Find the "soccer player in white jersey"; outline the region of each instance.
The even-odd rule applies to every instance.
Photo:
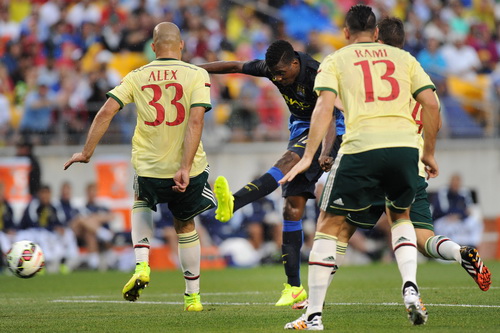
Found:
[[[427,319],[427,312],[421,300],[416,280],[417,254],[416,235],[408,212],[415,196],[418,173],[418,133],[409,108],[409,101],[413,96],[422,106],[423,122],[426,138],[421,160],[426,166],[430,177],[438,176],[438,166],[434,158],[435,145],[439,122],[439,110],[433,84],[418,62],[408,53],[393,47],[376,43],[378,33],[375,16],[369,6],[355,5],[347,12],[344,33],[349,45],[327,57],[320,66],[314,85],[319,97],[313,114],[309,141],[303,158],[281,181],[289,181],[308,167],[312,159],[312,154],[321,141],[333,116],[329,109],[339,95],[344,105],[346,131],[338,157],[332,170],[334,182],[325,188],[320,205],[321,209],[314,243],[309,260],[309,306],[305,314],[298,319],[285,325],[286,329],[322,330],[322,310],[330,275],[336,271],[336,254],[337,236],[341,228],[346,225],[346,214],[355,211],[359,212],[369,209],[373,201],[373,188],[381,187],[386,196],[386,205],[392,227],[392,244],[403,282],[402,290],[404,303],[414,324],[424,324]]]
[[[136,301],[150,280],[149,251],[154,230],[153,219],[153,211],[158,203],[167,203],[174,217],[174,226],[179,238],[179,257],[185,281],[184,311],[202,311],[203,307],[200,298],[200,242],[193,218],[202,212],[216,206],[214,196],[208,183],[209,167],[201,140],[205,112],[211,109],[210,96],[210,82],[208,74],[204,69],[180,60],[184,43],[181,39],[179,28],[174,23],[164,22],[157,25],[153,32],[153,42],[151,46],[156,55],[156,59],[146,65],[127,74],[121,83],[107,94],[109,97],[96,116],[91,126],[88,137],[82,152],[74,154],[64,165],[65,170],[76,162],[87,163],[116,113],[125,105],[134,102],[137,107],[137,122],[132,140],[132,164],[136,173],[134,184],[135,198],[132,213],[132,238],[136,259],[136,269],[134,274],[124,287],[122,292],[125,300]]]

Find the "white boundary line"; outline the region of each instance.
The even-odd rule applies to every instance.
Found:
[[[144,304],[167,305],[183,305],[183,302],[175,302],[153,301],[144,301],[132,302],[122,301],[108,300],[110,301],[102,300],[85,300],[57,299],[50,301],[56,303],[99,303],[134,304]],[[438,304],[426,303],[427,307],[435,306],[436,307],[456,307],[479,308],[500,308],[500,305],[485,305],[463,304]],[[204,302],[205,305],[227,305],[231,306],[254,305],[274,305],[274,303],[245,302]],[[355,302],[351,303],[325,303],[328,305],[333,305],[356,306],[360,305],[379,306],[401,306],[401,303],[358,303]]]

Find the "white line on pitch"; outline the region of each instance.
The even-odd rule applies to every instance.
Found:
[[[428,307],[432,306],[441,307],[459,307],[482,308],[500,308],[500,305],[488,305],[460,304],[437,304],[427,303],[426,306]],[[59,300],[52,300],[52,302],[61,303],[115,303],[120,304],[133,303],[131,302],[119,301],[109,300],[111,301],[101,300],[67,300],[61,299]],[[232,305],[236,306],[247,305],[274,305],[274,303],[245,302],[205,302],[204,305]],[[383,306],[400,306],[400,303],[388,302],[390,303],[327,303],[327,305],[335,305],[356,306],[360,305]],[[181,305],[185,303],[181,302],[175,302],[153,301],[141,301],[137,302],[134,302],[134,304],[152,304],[175,305]]]

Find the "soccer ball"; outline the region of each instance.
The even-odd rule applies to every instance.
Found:
[[[31,278],[44,267],[44,255],[40,246],[32,241],[26,240],[15,242],[7,254],[8,267],[17,277],[24,278]]]

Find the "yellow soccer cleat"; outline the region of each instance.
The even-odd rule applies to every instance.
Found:
[[[201,303],[200,295],[201,294],[198,293],[194,294],[185,294],[184,297],[184,311],[197,312],[199,312],[203,310],[203,306]]]
[[[305,289],[304,289],[302,285],[299,287],[292,286],[288,283],[284,283],[284,287],[285,287],[280,298],[275,305],[276,306],[289,306],[307,299],[307,293]]]
[[[122,292],[124,299],[130,301],[136,301],[141,294],[144,288],[148,286],[150,279],[150,268],[147,262],[142,262],[137,264],[136,263],[136,267],[134,275],[131,278],[126,284],[123,289]]]
[[[231,219],[233,215],[234,203],[234,198],[230,189],[226,178],[222,176],[218,176],[214,184],[214,191],[217,201],[217,208],[215,212],[215,217],[218,221],[223,222],[227,222]]]

